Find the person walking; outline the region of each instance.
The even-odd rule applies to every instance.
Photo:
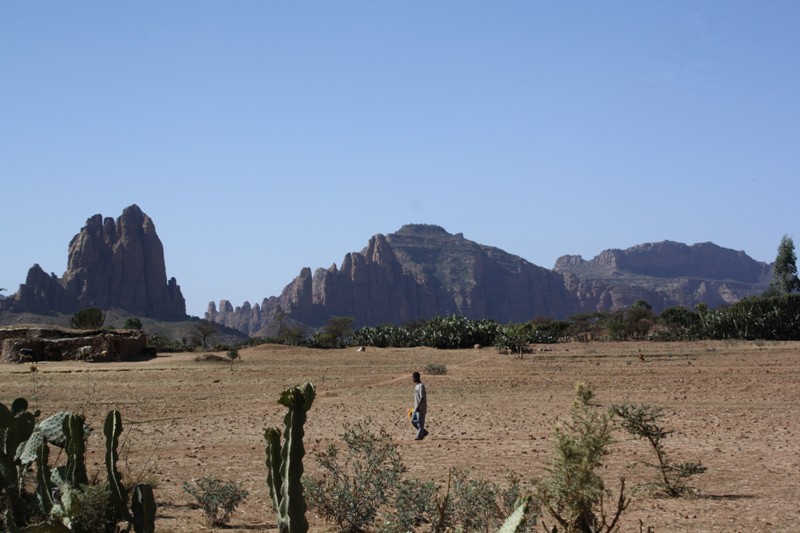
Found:
[[[415,440],[422,440],[429,434],[425,427],[425,419],[427,411],[427,396],[425,384],[420,380],[420,373],[415,371],[412,375],[413,382],[415,383],[414,398],[414,407],[412,417],[412,425],[418,430],[417,435]]]

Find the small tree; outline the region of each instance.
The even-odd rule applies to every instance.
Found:
[[[202,344],[203,348],[207,348],[207,339],[215,334],[217,330],[216,323],[206,320],[201,320],[193,325],[193,337]]]
[[[231,364],[230,370],[233,371],[233,365],[234,361],[241,358],[239,354],[238,349],[235,347],[231,347],[227,352],[226,356],[230,360]]]
[[[597,471],[602,467],[604,457],[610,453],[611,438],[608,415],[599,411],[592,402],[594,395],[592,386],[578,383],[571,413],[571,421],[556,429],[555,439],[556,457],[548,470],[549,474],[538,486],[538,494],[543,506],[567,533],[609,533],[615,530],[622,512],[627,508],[629,501],[624,494],[625,482],[623,477],[615,509],[604,504],[611,495]],[[614,511],[612,516],[607,515],[607,509]]]
[[[304,341],[306,336],[306,330],[303,326],[297,325],[299,326],[286,327],[281,338],[283,344],[291,346],[297,346],[301,345]]]
[[[532,352],[529,345],[531,334],[531,324],[526,323],[520,324],[511,324],[500,327],[496,336],[495,345],[501,352],[510,352],[516,354],[519,359],[523,359],[524,354]]]
[[[345,346],[345,339],[352,334],[353,331],[354,317],[338,316],[333,317],[329,318],[323,329],[323,333],[336,340],[339,347]]]
[[[626,403],[626,404],[612,406],[612,413],[621,418],[621,424],[630,434],[648,441],[655,452],[658,460],[658,464],[646,464],[658,470],[660,474],[660,487],[667,496],[679,497],[692,491],[686,484],[691,477],[705,472],[706,468],[698,462],[674,463],[667,456],[662,442],[672,431],[664,429],[660,422],[664,415],[661,407],[644,404],[634,405]]]
[[[788,294],[800,290],[800,280],[797,275],[796,256],[793,240],[788,235],[784,235],[778,248],[778,253],[775,262],[773,272],[773,279],[770,285],[770,289],[778,294]]]
[[[654,323],[654,316],[652,310],[652,306],[644,300],[639,299],[629,308],[625,316],[630,332],[630,336],[636,339],[642,339],[646,337]]]
[[[99,329],[103,326],[105,319],[105,313],[97,308],[92,307],[76,312],[70,319],[70,326],[75,329],[88,330]]]
[[[141,321],[138,317],[131,317],[126,320],[124,327],[125,329],[140,330],[142,329],[143,325]]]

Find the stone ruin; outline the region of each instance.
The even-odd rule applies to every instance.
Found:
[[[53,326],[16,326],[0,328],[0,362],[25,363],[48,361],[65,361],[69,360],[95,362],[118,362],[152,356],[152,351],[147,348],[146,334],[139,330],[75,330]]]

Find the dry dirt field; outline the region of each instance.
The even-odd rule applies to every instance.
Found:
[[[665,442],[667,452],[678,461],[701,461],[709,470],[693,483],[700,492],[696,498],[671,500],[635,494],[619,529],[639,532],[640,522],[658,532],[800,532],[800,343],[741,342],[555,344],[520,360],[498,354],[494,349],[447,351],[417,348],[322,351],[266,345],[241,351],[242,359],[231,372],[228,363],[195,362],[195,354],[162,355],[146,362],[103,364],[46,362],[33,374],[27,365],[0,364],[0,400],[7,404],[22,395],[45,416],[67,409],[84,413],[95,430],[89,438],[87,466],[103,475],[102,420],[109,409],[120,409],[128,436],[128,464],[120,469],[136,476],[143,468],[157,480],[157,532],[190,532],[210,529],[181,488],[182,482],[208,475],[243,482],[250,495],[225,530],[230,532],[277,531],[266,485],[263,428],[281,424],[285,410],[275,402],[284,387],[312,381],[318,391],[306,425],[306,474],[319,472],[312,453],[339,439],[346,425],[371,416],[375,424],[392,433],[410,476],[445,484],[450,467],[467,468],[473,476],[503,482],[509,469],[526,479],[539,477],[552,455],[552,428],[568,415],[576,381],[593,383],[599,403],[646,402],[663,406],[669,414],[665,422],[676,431]],[[623,474],[630,488],[652,479],[653,471],[632,463],[652,459],[648,446],[619,430],[603,476],[614,490]],[[421,369],[429,393],[429,438],[417,443],[405,414],[414,396],[410,373]],[[423,368],[430,363],[447,365],[446,376],[426,376]],[[332,531],[329,525],[310,514],[312,531]]]

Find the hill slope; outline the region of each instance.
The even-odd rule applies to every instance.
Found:
[[[285,319],[317,328],[332,316],[353,316],[358,326],[388,323],[399,324],[440,315],[457,314],[476,319],[491,318],[501,322],[523,322],[538,316],[565,318],[576,313],[611,310],[627,307],[639,299],[647,300],[657,312],[668,307],[681,305],[690,308],[701,302],[714,306],[731,303],[763,291],[770,280],[770,265],[755,261],[745,254],[707,243],[690,246],[668,241],[637,246],[626,250],[606,250],[589,262],[578,256],[562,256],[551,271],[496,248],[476,243],[432,225],[410,224],[389,235],[375,235],[361,252],[346,254],[339,268],[335,265],[312,273],[307,267],[276,297],[266,298],[259,304],[234,308],[227,300],[209,304],[206,318],[252,335],[272,335]]]

